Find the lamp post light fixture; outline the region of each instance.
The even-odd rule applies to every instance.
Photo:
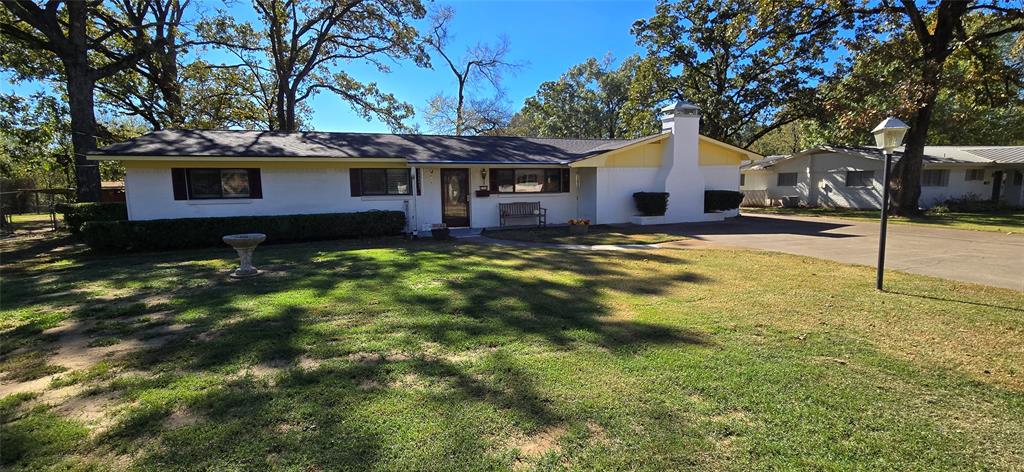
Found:
[[[888,214],[890,185],[890,170],[893,150],[901,145],[909,126],[897,118],[888,117],[872,130],[878,148],[882,150],[884,157],[884,165],[882,181],[882,196],[880,230],[878,259],[876,281],[876,290],[883,290],[883,281]]]

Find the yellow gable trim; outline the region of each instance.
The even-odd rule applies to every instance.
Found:
[[[629,145],[569,164],[570,167],[660,167],[664,144],[669,136],[668,132]]]
[[[739,165],[742,161],[759,158],[761,156],[750,151],[719,141],[701,135],[698,147],[699,165],[705,166],[728,165]]]

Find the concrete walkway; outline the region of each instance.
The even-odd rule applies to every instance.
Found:
[[[498,240],[480,236],[467,238],[466,241],[520,247],[534,247],[595,250],[615,250],[694,247],[702,244],[768,250],[863,265],[875,265],[877,260],[878,238],[878,223],[825,218],[759,215],[731,219],[724,222],[653,226],[650,230],[683,235],[693,239],[654,245],[581,245],[532,243]],[[1024,291],[1024,235],[936,228],[916,225],[890,224],[886,268],[890,269]]]

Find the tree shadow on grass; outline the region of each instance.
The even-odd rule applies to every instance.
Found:
[[[258,260],[267,273],[259,278],[238,281],[226,278],[221,264],[203,262],[214,253],[134,258],[116,269],[111,261],[55,274],[57,285],[73,285],[80,269],[108,279],[113,286],[135,289],[114,301],[85,300],[70,316],[81,320],[116,319],[161,310],[171,311],[188,325],[165,343],[130,354],[122,366],[141,375],[128,381],[114,380],[108,387],[130,401],[115,425],[97,441],[125,452],[155,439],[159,444],[137,457],[137,465],[181,464],[186,468],[223,465],[231,461],[262,469],[282,463],[334,468],[341,464],[370,468],[394,439],[395,419],[371,414],[393,402],[430,410],[443,426],[458,429],[460,408],[474,404],[533,428],[564,422],[535,378],[504,352],[493,352],[475,366],[446,357],[479,347],[523,343],[562,350],[596,348],[622,355],[658,345],[704,345],[710,342],[702,333],[634,320],[615,312],[609,303],[610,295],[659,296],[678,285],[708,283],[706,276],[687,270],[687,260],[656,253],[599,253],[584,251],[513,250],[485,245],[406,244],[381,251],[344,250],[313,244],[261,248]],[[169,428],[170,417],[183,407],[198,418],[194,424]],[[434,386],[422,392],[404,387],[394,378],[409,374]],[[473,444],[460,451],[481,460],[487,456],[484,443],[466,436]],[[300,368],[302,357],[314,352],[323,363],[317,368]],[[366,364],[350,354],[378,352],[384,361]],[[246,366],[269,365],[268,374],[248,375]],[[648,263],[658,263],[660,271],[635,273]],[[164,297],[157,305],[145,301],[156,292]],[[22,295],[43,287],[25,286]],[[426,345],[434,345],[440,353],[427,352]],[[338,323],[325,333],[323,324]]]

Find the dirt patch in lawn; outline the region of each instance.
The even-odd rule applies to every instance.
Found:
[[[528,462],[533,461],[550,452],[558,452],[560,449],[559,440],[566,434],[567,429],[564,425],[556,424],[544,428],[532,434],[525,434],[514,438],[506,444],[509,448],[518,450],[519,454],[515,466],[518,469],[526,467]]]

